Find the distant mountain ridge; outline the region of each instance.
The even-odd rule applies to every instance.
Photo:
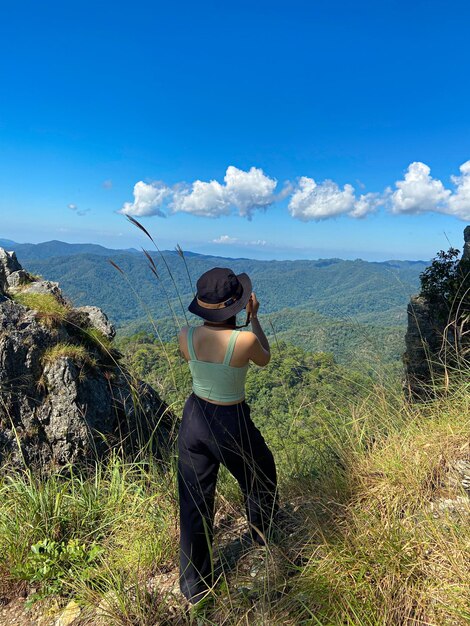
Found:
[[[141,250],[134,248],[115,249],[106,247],[99,244],[83,243],[73,243],[63,242],[59,240],[52,240],[35,244],[33,243],[21,243],[8,239],[0,238],[0,247],[12,249],[16,252],[17,256],[26,259],[38,259],[49,258],[57,256],[68,256],[87,253],[107,256],[112,253],[130,253],[141,254]],[[400,267],[404,264],[419,264],[428,263],[427,261],[419,260],[397,260],[392,259],[384,261],[368,261],[371,263]],[[193,257],[214,258],[232,260],[251,260],[247,257],[222,257],[219,255],[214,255],[204,254],[185,250],[184,254],[188,257]],[[327,258],[311,259],[306,262],[313,261],[319,264],[323,263],[328,264],[343,260],[338,257]],[[163,250],[165,254],[174,255],[178,253],[174,250]]]
[[[57,257],[70,256],[78,255],[87,253],[106,257],[112,254],[128,253],[137,254],[142,254],[142,250],[134,248],[116,249],[108,248],[99,244],[79,243],[69,243],[58,240],[53,240],[36,244],[30,243],[19,243],[12,240],[0,238],[0,247],[10,250],[14,250],[19,258],[23,261],[28,261],[31,259],[45,259]],[[219,258],[213,255],[206,255],[190,251],[185,251],[185,257],[192,257]],[[177,250],[163,250],[165,254],[173,256],[178,255]],[[245,260],[245,257],[237,257],[238,260]]]
[[[387,315],[387,326],[390,322],[390,312],[403,311],[403,322],[409,295],[416,292],[420,272],[428,265],[423,261],[396,261],[374,262],[333,259],[270,261],[231,258],[185,253],[187,264],[191,277],[190,286],[184,262],[175,251],[163,251],[164,257],[170,268],[183,302],[189,301],[193,294],[196,278],[214,265],[231,267],[236,273],[248,272],[262,304],[263,312],[269,313],[288,308],[296,308],[313,311],[338,319],[346,317],[369,317],[371,323],[382,323],[380,316]],[[148,261],[140,250],[114,250],[93,244],[71,244],[55,241],[38,244],[12,244],[20,263],[27,262],[30,269],[48,279],[60,282],[67,296],[78,306],[91,301],[106,310],[118,327],[142,317],[146,312],[139,306],[138,298],[142,298],[152,315],[158,319],[172,315],[171,308],[179,315],[184,315],[173,284],[160,255],[154,251],[150,252],[158,271],[160,281],[150,271]],[[110,258],[123,270],[122,275],[108,262]]]
[[[212,256],[185,252],[186,262],[191,278],[190,284],[185,264],[176,251],[163,251],[164,258],[178,287],[179,297],[160,255],[154,251],[150,252],[160,279],[154,276],[142,251],[132,250],[114,250],[93,244],[68,244],[57,240],[40,244],[17,244],[10,241],[8,247],[16,251],[20,263],[26,263],[29,270],[61,284],[63,291],[75,306],[91,303],[105,310],[121,334],[149,326],[148,316],[158,323],[161,335],[166,339],[174,337],[177,326],[187,317],[192,324],[197,321],[187,313],[186,308],[193,296],[196,280],[202,273],[215,266],[231,267],[236,273],[248,272],[261,303],[261,314],[273,316],[275,332],[288,341],[312,350],[329,350],[345,363],[368,345],[386,350],[385,361],[395,360],[402,351],[406,322],[406,309],[409,298],[419,288],[419,275],[429,263],[422,261],[401,261],[369,262],[361,260],[324,259],[310,260],[266,261]],[[113,261],[123,272],[112,266],[109,260]],[[178,322],[171,321],[176,315]]]
[[[14,250],[19,258],[23,260],[49,258],[59,256],[68,256],[86,253],[102,255],[107,256],[111,253],[121,252],[140,253],[137,249],[131,248],[124,250],[117,250],[109,249],[98,244],[80,243],[72,244],[57,240],[53,240],[36,244],[30,243],[20,243],[5,239],[0,239],[0,247]]]

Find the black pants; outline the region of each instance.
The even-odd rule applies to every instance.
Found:
[[[185,404],[178,437],[179,458],[178,463],[178,482],[180,506],[180,585],[182,593],[192,602],[196,602],[213,583],[212,548],[215,486],[219,467],[222,462],[238,481],[244,496],[247,515],[253,540],[261,544],[269,537],[275,523],[278,510],[277,481],[274,459],[261,434],[251,419],[249,406],[244,402],[228,406],[217,405],[205,401],[191,393]]]

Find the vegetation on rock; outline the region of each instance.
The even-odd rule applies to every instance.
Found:
[[[64,342],[62,343],[58,343],[51,347],[45,350],[42,356],[43,365],[55,363],[59,358],[68,358],[81,365],[87,365],[94,368],[97,364],[96,359],[91,355],[85,346]]]
[[[470,312],[470,259],[460,259],[460,250],[451,247],[448,251],[440,251],[432,261],[429,267],[420,274],[421,288],[421,295],[425,296],[434,304],[445,309],[447,314],[459,308],[462,314]]]
[[[70,307],[63,305],[51,294],[27,293],[21,291],[12,295],[12,299],[16,302],[36,312],[36,318],[45,325],[51,328],[56,327],[65,322],[70,311]]]

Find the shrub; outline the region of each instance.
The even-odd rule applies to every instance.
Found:
[[[31,550],[24,561],[19,563],[13,570],[13,575],[30,582],[40,583],[40,591],[33,594],[28,598],[27,605],[32,605],[35,601],[46,597],[51,594],[59,594],[65,591],[70,578],[78,574],[82,581],[88,580],[92,575],[94,571],[93,565],[99,555],[103,552],[103,548],[93,542],[88,546],[77,539],[71,539],[59,542],[46,538],[30,546]]]
[[[430,266],[420,274],[421,288],[421,295],[425,296],[431,301],[444,307],[447,311],[451,311],[458,304],[462,313],[470,311],[470,260],[459,260],[459,250],[451,247],[447,252],[441,250],[432,261]]]

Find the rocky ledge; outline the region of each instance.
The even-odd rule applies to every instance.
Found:
[[[14,253],[0,248],[0,466],[8,465],[46,468],[70,463],[77,464],[90,462],[117,447],[135,456],[146,449],[159,456],[171,447],[174,420],[167,406],[152,387],[140,380],[136,380],[120,363],[120,354],[112,345],[115,329],[103,311],[93,306],[74,308],[64,295],[58,284],[33,275],[22,268]]]

